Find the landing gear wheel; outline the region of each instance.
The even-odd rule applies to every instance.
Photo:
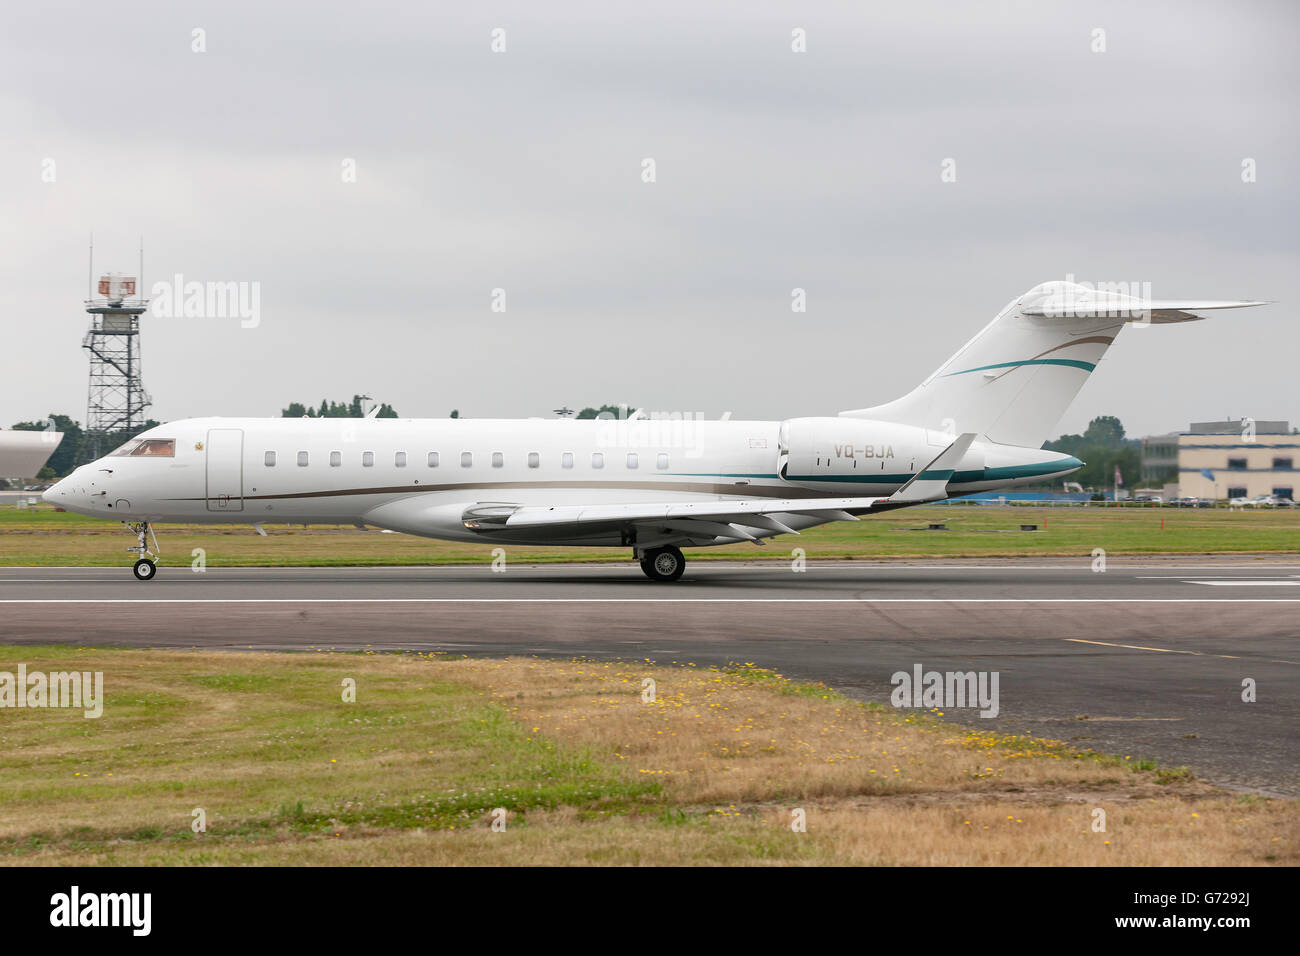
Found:
[[[686,562],[682,553],[677,547],[670,546],[647,550],[640,559],[640,565],[644,573],[652,580],[658,582],[672,582],[678,580],[684,572]]]
[[[156,564],[154,559],[158,557],[158,547],[156,535],[150,522],[146,521],[136,522],[127,522],[122,523],[133,533],[137,535],[138,543],[136,547],[125,549],[130,553],[136,554],[138,558],[134,565],[133,570],[135,576],[138,580],[145,581],[152,580],[156,573]],[[153,550],[148,547],[149,539],[153,541]]]

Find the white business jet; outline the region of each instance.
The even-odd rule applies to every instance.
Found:
[[[1195,311],[1262,305],[1253,301],[1148,301],[1059,281],[1038,285],[1006,306],[984,329],[910,393],[890,403],[821,417],[768,421],[673,421],[634,415],[624,421],[574,420],[199,418],[152,427],[109,455],[76,470],[45,493],[46,500],[74,512],[120,520],[137,536],[135,577],[146,581],[156,576],[156,522],[214,523],[351,523],[429,537],[498,544],[630,547],[650,580],[676,581],[686,567],[681,548],[754,542],[816,526],[957,496],[1050,481],[1079,469],[1081,460],[1040,448],[1123,325],[1183,322],[1201,318]]]

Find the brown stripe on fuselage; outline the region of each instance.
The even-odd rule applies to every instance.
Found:
[[[796,490],[799,497],[843,498],[843,491],[821,491],[793,485],[769,486],[742,483],[646,481],[535,481],[522,483],[521,482],[471,482],[421,486],[410,485],[261,495],[245,495],[241,498],[246,501],[301,499],[369,495],[428,493],[467,490],[525,490],[534,488],[658,490],[749,497],[787,498]],[[205,497],[164,499],[174,501],[206,501]]]

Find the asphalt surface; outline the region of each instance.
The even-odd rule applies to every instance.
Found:
[[[1000,714],[982,719],[974,709],[945,709],[945,716],[966,725],[1071,740],[1084,747],[1184,766],[1225,785],[1300,796],[1300,560],[1215,557],[1111,560],[1104,572],[1095,572],[1089,559],[974,560],[959,562],[812,562],[799,574],[787,564],[694,562],[676,585],[653,584],[633,565],[510,565],[503,574],[484,566],[354,569],[215,569],[200,573],[164,565],[151,583],[135,582],[128,568],[0,568],[0,643],[297,650],[418,649],[482,655],[526,654],[721,664],[749,661],[799,679],[820,680],[854,697],[887,702],[897,671],[997,671]],[[1242,702],[1242,684],[1253,679],[1258,700]]]

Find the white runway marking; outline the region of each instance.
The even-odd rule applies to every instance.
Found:
[[[1245,587],[1294,586],[1300,586],[1300,581],[1292,580],[1269,580],[1226,579],[1222,580],[1189,580],[1184,583],[1214,586]]]
[[[1200,583],[1200,581],[1190,582],[1184,573],[1179,575],[1133,575],[1136,580],[1175,580],[1187,583]],[[1254,579],[1246,575],[1200,575],[1200,579],[1231,580],[1247,580]],[[1257,567],[1248,569],[1252,571],[1267,570],[1285,570],[1281,568]],[[1289,578],[1300,578],[1300,575],[1290,575]],[[1187,570],[1197,570],[1195,569],[1183,569]]]
[[[1138,645],[1133,645],[1100,641],[1070,638],[1064,640],[1069,642],[1162,653],[1167,653],[1238,660],[1243,659],[1238,655],[1215,654],[1193,650],[1162,648]],[[1296,664],[1300,662],[1274,659],[1269,661],[1273,663]]]
[[[392,598],[295,598],[241,599],[237,598],[185,599],[0,599],[0,604],[336,604],[623,604],[629,603],[726,604],[1095,604],[1300,604],[1300,599],[1236,598],[1133,598],[1129,599],[1009,598],[858,598]]]

